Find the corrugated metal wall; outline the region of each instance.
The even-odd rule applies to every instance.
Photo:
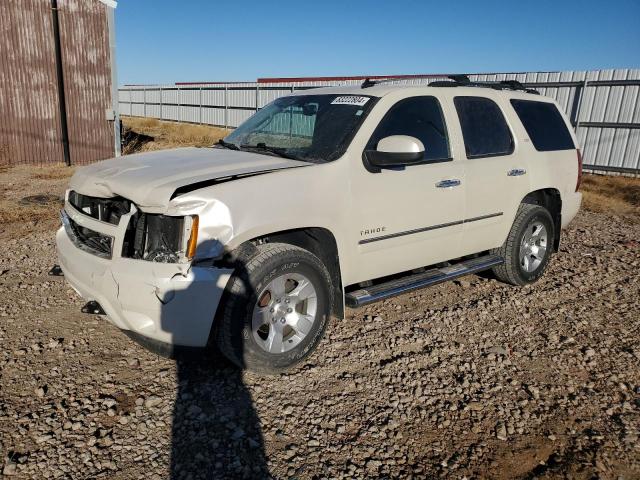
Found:
[[[114,156],[114,133],[112,125],[107,119],[107,110],[111,110],[111,65],[107,19],[107,6],[97,0],[58,0],[65,86],[70,143],[71,164],[85,164]]]
[[[0,126],[0,164],[9,165],[25,163],[41,164],[63,162],[63,156],[55,60],[54,37],[51,4],[49,0],[1,0],[0,5],[0,111],[3,120]],[[107,120],[106,111],[112,108],[109,42],[107,23],[107,6],[96,0],[58,0],[58,4],[71,159],[72,164],[84,164],[114,156],[113,124]]]
[[[0,112],[2,118],[0,125],[0,165],[35,162],[46,162],[50,159],[63,160],[62,152],[55,67],[55,57],[51,16],[50,8],[41,0],[2,0],[0,7]]]
[[[495,81],[514,79],[556,100],[571,119],[582,147],[585,164],[602,171],[617,171],[640,172],[640,69],[621,69],[615,70],[479,74],[469,76],[473,81]],[[156,86],[126,86],[119,90],[120,114],[231,127],[236,127],[249,117],[257,110],[276,98],[296,90],[335,85],[360,85],[362,79],[338,80],[319,80],[321,81],[170,85]],[[428,78],[412,78],[393,81],[398,84],[425,84],[444,77],[435,77]]]

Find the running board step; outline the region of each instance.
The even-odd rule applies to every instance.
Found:
[[[498,255],[488,255],[467,260],[448,267],[436,268],[383,283],[353,291],[346,294],[346,304],[350,307],[360,307],[378,301],[457,278],[466,275],[486,270],[503,263],[504,259]]]

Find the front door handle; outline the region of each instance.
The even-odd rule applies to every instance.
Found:
[[[446,180],[442,180],[434,185],[438,188],[446,188],[455,187],[461,185],[461,181],[458,179],[448,179]]]
[[[515,168],[517,169],[513,169],[507,172],[507,175],[511,177],[517,176],[521,176],[526,174],[526,170],[525,169],[521,169]]]

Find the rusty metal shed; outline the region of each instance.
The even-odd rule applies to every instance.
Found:
[[[3,0],[0,4],[0,110],[0,165],[67,163],[71,165],[86,164],[119,154],[119,125],[115,63],[114,12],[117,3],[112,0]]]

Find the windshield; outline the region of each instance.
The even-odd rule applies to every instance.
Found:
[[[301,160],[316,162],[329,162],[341,156],[368,112],[375,102],[375,98],[365,96],[327,94],[323,95],[306,95],[282,97],[265,106],[225,138],[223,145],[230,147],[268,153]]]

